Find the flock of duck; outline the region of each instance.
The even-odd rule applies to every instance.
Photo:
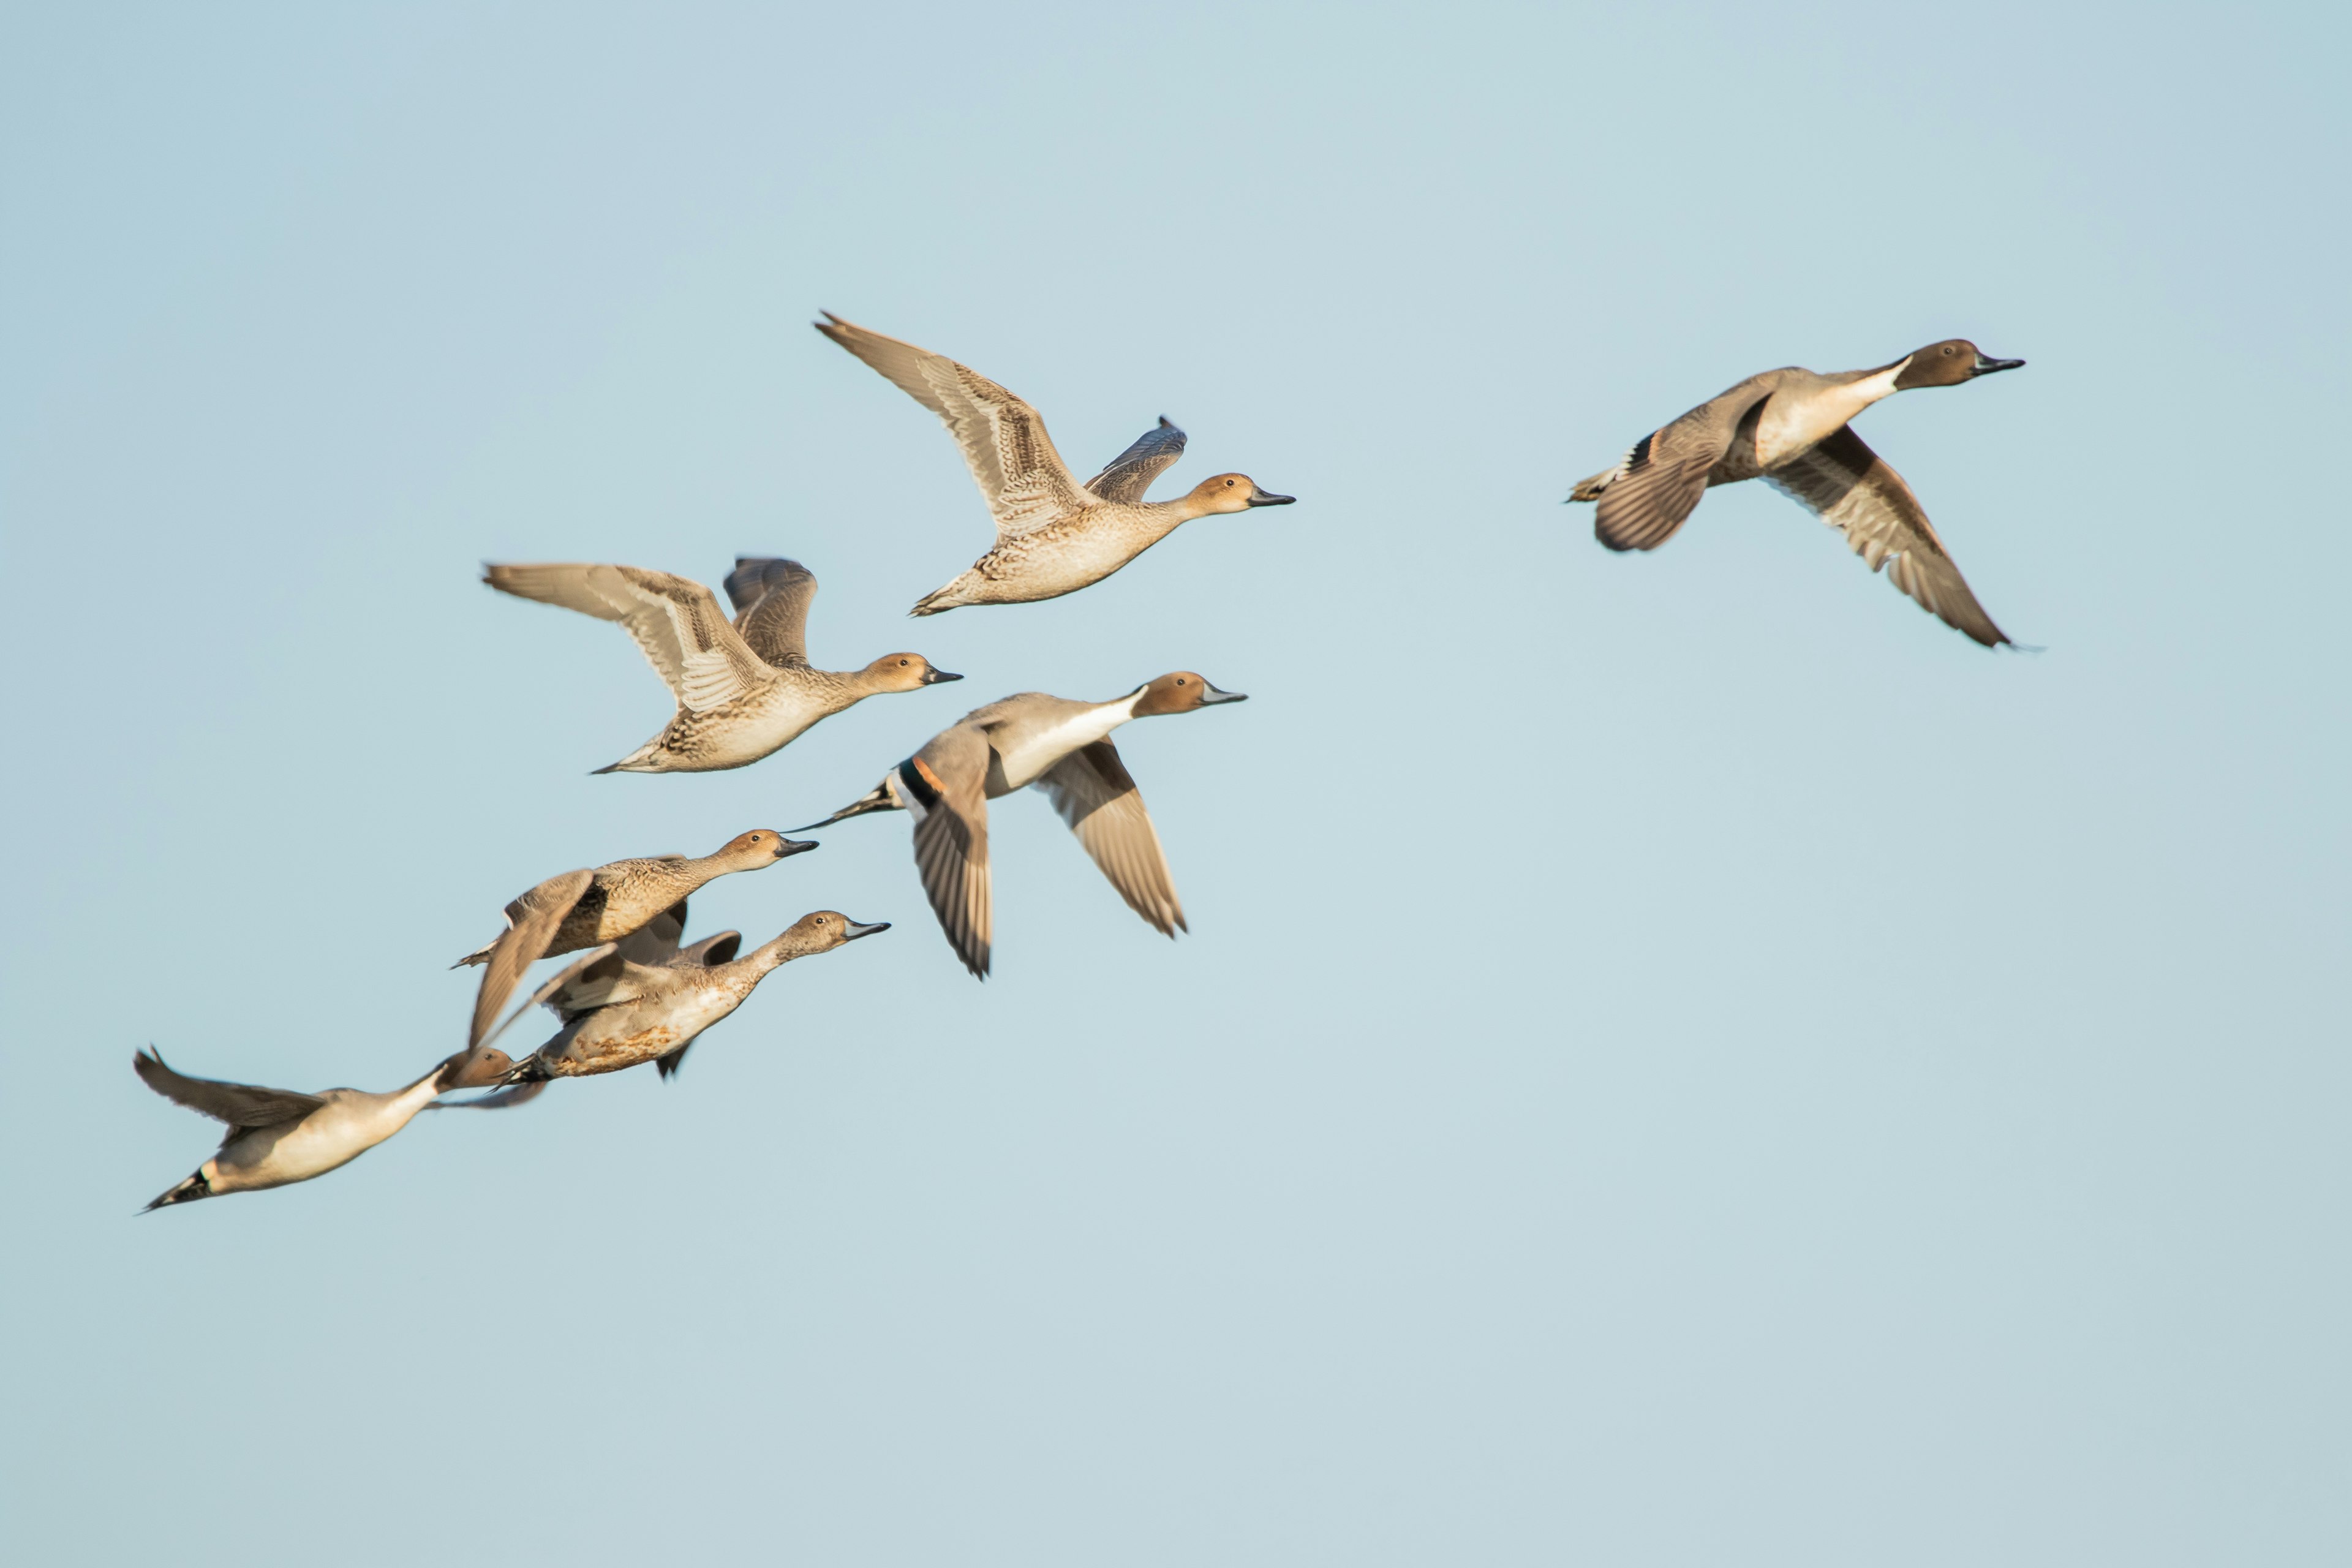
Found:
[[[700,1035],[732,1014],[776,968],[889,930],[828,909],[812,912],[747,953],[736,931],[686,942],[688,897],[719,876],[761,869],[818,846],[763,828],[742,833],[709,855],[627,858],[546,879],[505,906],[505,930],[457,963],[483,968],[465,1047],[406,1086],[382,1094],[339,1088],[306,1093],[185,1076],[150,1048],[133,1058],[136,1073],[157,1093],[226,1125],[218,1152],[146,1209],[310,1180],[346,1164],[436,1104],[499,1110],[525,1102],[557,1079],[603,1075],[652,1061],[667,1079]],[[1570,500],[1596,502],[1596,536],[1612,551],[1653,550],[1676,533],[1709,487],[1759,477],[1843,532],[1853,549],[1920,605],[1982,646],[2010,643],[1972,595],[1909,486],[1850,428],[1853,416],[1897,391],[1957,384],[2022,364],[1950,339],[1871,369],[1825,374],[1790,367],[1755,374],[1638,440],[1616,465],[1575,485]],[[1187,928],[1167,861],[1138,788],[1109,736],[1119,725],[1245,700],[1192,671],[1174,671],[1103,702],[1023,692],[974,710],[887,770],[873,789],[803,833],[879,811],[908,816],[919,882],[954,954],[976,978],[990,973],[992,931],[987,801],[1037,786],[1129,908],[1164,935]],[[671,690],[677,708],[662,731],[601,772],[711,772],[754,763],[858,700],[961,679],[914,652],[889,653],[852,672],[815,668],[803,642],[816,578],[794,560],[744,556],[724,581],[732,619],[701,582],[654,570],[612,563],[488,564],[484,581],[499,591],[619,623]],[[828,314],[815,328],[940,417],[959,446],[996,524],[996,543],[965,572],[914,604],[911,615],[1053,599],[1108,578],[1190,519],[1292,503],[1240,473],[1215,474],[1172,500],[1147,501],[1146,490],[1185,450],[1186,434],[1164,417],[1094,478],[1081,484],[1058,455],[1035,408],[963,364]],[[557,1032],[519,1062],[494,1045],[509,1026],[541,1004],[555,1013]],[[543,957],[578,955],[509,1013],[525,975]]]

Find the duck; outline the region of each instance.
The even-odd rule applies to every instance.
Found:
[[[264,1190],[313,1179],[339,1168],[394,1135],[439,1094],[457,1089],[485,1088],[504,1080],[515,1066],[504,1052],[471,1047],[438,1062],[426,1075],[398,1089],[377,1093],[344,1088],[303,1092],[191,1077],[171,1068],[152,1047],[134,1055],[134,1071],[150,1089],[165,1099],[227,1124],[221,1145],[195,1172],[150,1202],[142,1212],[231,1194]]]
[[[1965,338],[1930,343],[1885,365],[1826,374],[1791,366],[1753,375],[1638,441],[1617,465],[1575,485],[1570,502],[1596,502],[1596,537],[1612,551],[1654,550],[1675,533],[1709,487],[1759,478],[1843,533],[1852,549],[1924,608],[1983,647],[2011,643],[1979,605],[1907,483],[1852,429],[1849,422],[1864,409],[1898,391],[1954,385],[2024,365],[2024,360],[1990,357]]]
[[[997,526],[997,543],[964,574],[916,603],[909,614],[924,616],[967,605],[1037,602],[1066,595],[1104,580],[1192,518],[1294,504],[1296,497],[1267,492],[1244,473],[1222,473],[1204,479],[1183,496],[1155,503],[1143,499],[1152,480],[1182,454],[1187,436],[1166,416],[1084,486],[1061,460],[1038,413],[1018,396],[959,363],[824,312],[815,328],[941,417],[955,438]]]
[[[548,980],[525,1004],[490,1032],[494,1040],[533,1006],[544,1004],[562,1017],[567,1002],[578,994],[577,987],[583,972],[616,952],[626,961],[651,967],[699,968],[731,963],[740,951],[741,932],[731,930],[719,931],[690,945],[681,945],[688,902],[684,899],[644,927],[617,941],[594,947]],[[507,1109],[530,1102],[548,1088],[551,1078],[520,1083],[465,1100],[436,1100],[431,1109]],[[683,1046],[656,1059],[661,1079],[667,1082],[681,1066],[687,1047]]]
[[[1108,735],[1134,719],[1177,714],[1247,700],[1244,693],[1220,689],[1194,671],[1161,675],[1118,699],[1090,703],[1035,692],[1021,693],[973,710],[892,769],[874,790],[830,816],[796,832],[814,831],[866,813],[904,809],[913,820],[914,856],[927,896],[951,948],[971,973],[984,981],[991,970],[992,926],[986,801],[1034,784],[1044,793],[1128,906],[1164,936],[1189,930],[1160,840],[1136,784]]]
[[[667,912],[683,927],[686,897],[721,875],[763,868],[781,859],[819,847],[815,841],[793,840],[772,829],[755,829],[739,835],[709,855],[695,858],[674,855],[624,859],[550,878],[507,904],[504,913],[508,928],[495,939],[461,957],[451,967],[485,966],[471,1025],[469,1046],[481,1046],[490,1037],[494,1022],[526,971],[542,957],[576,951],[626,937]]]
[[[803,631],[817,580],[803,565],[784,557],[740,557],[723,584],[738,614],[730,625],[707,585],[682,576],[628,565],[572,563],[486,563],[484,582],[500,592],[623,624],[677,700],[677,711],[660,732],[628,755],[593,773],[719,772],[746,766],[775,752],[821,721],[876,694],[907,692],[962,679],[911,651],[886,654],[856,671],[821,670],[809,664]]]
[[[723,932],[656,964],[639,963],[617,949],[593,956],[572,966],[541,994],[563,1024],[558,1033],[499,1079],[501,1088],[615,1072],[651,1060],[664,1063],[662,1078],[676,1074],[694,1039],[739,1008],[765,977],[788,962],[828,952],[891,929],[888,922],[859,922],[832,909],[807,913],[771,942],[733,958],[740,936]]]

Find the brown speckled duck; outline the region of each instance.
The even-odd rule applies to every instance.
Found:
[[[1245,475],[1226,472],[1203,480],[1184,496],[1155,503],[1142,500],[1150,481],[1181,456],[1187,437],[1164,417],[1100,474],[1082,486],[1060,458],[1036,410],[1010,392],[957,362],[825,313],[815,327],[940,416],[957,441],[997,525],[997,544],[962,575],[919,601],[910,613],[921,616],[964,605],[1042,601],[1077,591],[1113,574],[1188,520],[1294,502],[1296,498],[1266,492]]]
[[[684,577],[632,566],[598,563],[488,564],[484,581],[502,592],[623,624],[677,700],[677,712],[660,733],[627,756],[595,772],[656,773],[717,771],[744,766],[773,753],[822,720],[875,694],[908,691],[961,679],[909,652],[887,654],[856,671],[817,670],[805,657],[804,627],[817,580],[800,563],[783,558],[739,557],[724,585],[739,614],[730,625],[706,585]]]

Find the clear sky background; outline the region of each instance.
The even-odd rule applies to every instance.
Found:
[[[2346,1253],[2347,653],[2347,12],[2336,6],[909,7],[19,6],[0,46],[0,518],[9,588],[5,1332],[0,1540],[11,1560],[1120,1564],[2338,1564],[2352,1557],[2352,1278]],[[298,1088],[396,1086],[460,1044],[476,974],[446,968],[544,875],[818,818],[973,704],[1027,688],[1098,700],[1187,666],[1253,700],[1122,732],[1195,929],[1172,945],[1129,915],[1038,796],[996,805],[997,977],[967,979],[923,906],[901,817],[845,824],[816,853],[697,897],[694,929],[767,935],[828,905],[897,930],[779,973],[666,1085],[646,1070],[566,1087],[513,1116],[442,1115],[310,1185],[131,1218],[212,1151],[215,1129],[145,1091],[128,1064],[152,1040],[185,1071]],[[1915,484],[1990,611],[2039,656],[1983,652],[1873,579],[1830,531],[1758,484],[1717,491],[1662,552],[1610,556],[1567,489],[1683,408],[1767,366],[1866,367],[1955,334],[2028,369],[1880,405],[1860,428]],[[489,593],[481,560],[622,560],[718,582],[736,552],[793,554],[819,574],[812,651],[835,668],[913,647],[969,680],[866,703],[752,769],[705,777],[587,777],[656,731],[671,703],[618,629]],[[1114,580],[1053,604],[902,618],[989,542],[987,515],[937,422],[805,325],[820,306],[965,360],[1034,402],[1082,475],[1165,412],[1193,442],[1164,491],[1237,468],[1299,505],[1192,524]]]

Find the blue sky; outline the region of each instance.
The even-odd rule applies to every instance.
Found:
[[[230,1561],[290,1541],[347,1563],[785,1559],[861,1563],[2339,1563],[2352,1547],[2344,1028],[2347,753],[2341,607],[2347,22],[2325,7],[1750,6],[1619,7],[90,7],[12,15],[0,52],[0,472],[12,719],[5,1320],[12,1341],[0,1535],[24,1561]],[[927,918],[898,819],[847,823],[817,853],[698,897],[694,926],[769,935],[820,906],[898,929],[775,976],[667,1086],[643,1071],[565,1089],[510,1118],[436,1117],[322,1182],[131,1221],[212,1140],[128,1071],[151,1040],[184,1070],[298,1088],[404,1083],[460,1043],[474,974],[445,968],[543,875],[820,817],[971,704],[1026,688],[1101,699],[1185,667],[1253,701],[1123,733],[1194,927],[1172,946],[1127,914],[1040,798],[996,805],[997,976],[973,984]],[[1988,655],[1918,612],[1762,486],[1722,490],[1656,555],[1612,557],[1561,496],[1646,430],[1756,369],[1866,367],[1959,334],[2027,370],[1876,407],[1860,428],[1915,485],[1990,613],[2040,655]],[[706,777],[587,777],[654,731],[668,700],[616,629],[490,594],[483,559],[620,560],[717,581],[736,552],[793,554],[819,574],[812,652],[836,668],[911,647],[968,681],[866,703],[752,769]],[[1052,604],[902,618],[988,542],[986,514],[935,421],[803,324],[822,307],[963,359],[1034,402],[1082,473],[1166,413],[1192,436],[1172,487],[1234,468],[1300,504],[1192,525],[1112,581]]]

